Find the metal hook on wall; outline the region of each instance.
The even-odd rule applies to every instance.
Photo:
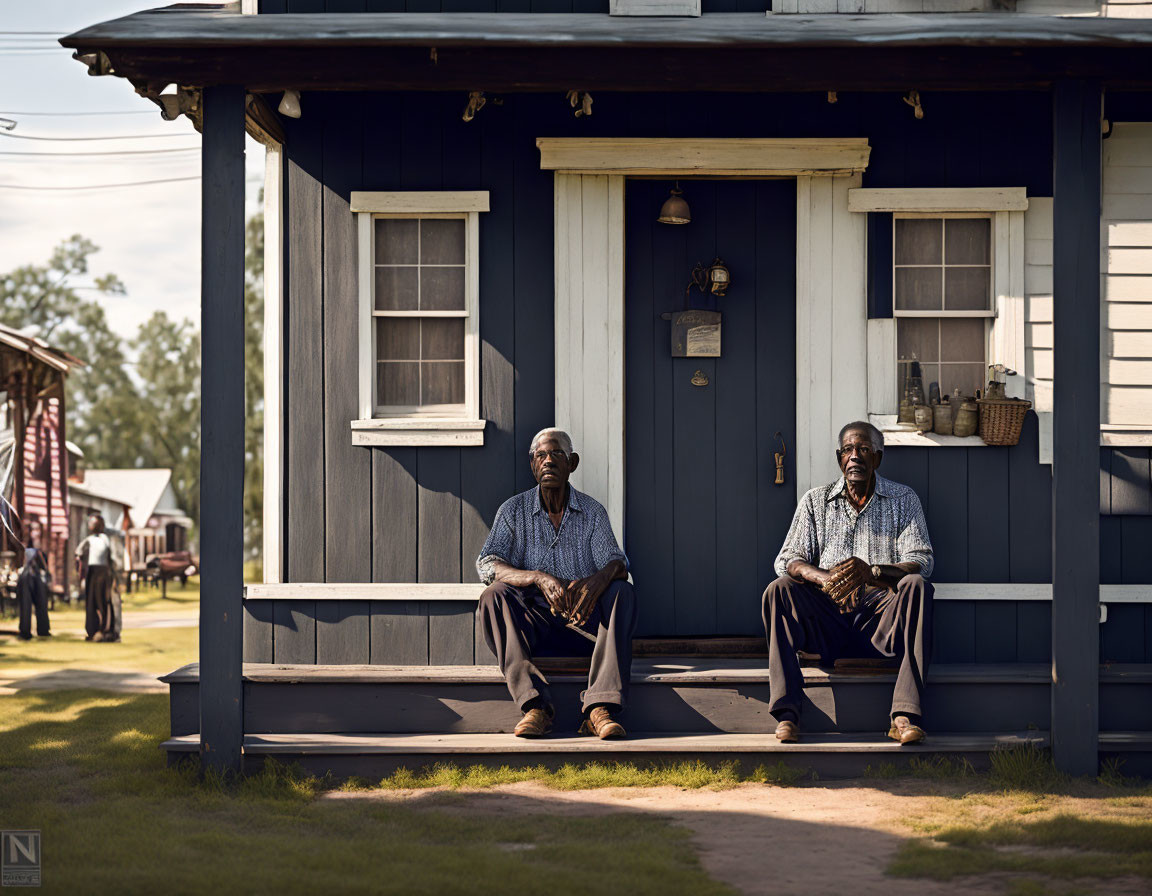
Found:
[[[776,472],[774,484],[778,486],[784,484],[784,461],[786,454],[786,447],[781,432],[777,431],[774,436],[780,443],[780,451],[774,453],[776,468]]]

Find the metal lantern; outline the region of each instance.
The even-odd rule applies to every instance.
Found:
[[[691,219],[690,209],[687,202],[682,197],[682,193],[679,189],[677,180],[675,187],[671,191],[671,195],[663,204],[658,218],[658,222],[670,224],[685,224],[690,223]]]
[[[729,270],[720,258],[716,257],[708,269],[707,275],[711,290],[714,295],[721,297],[725,296],[725,292],[730,284],[730,274]]]

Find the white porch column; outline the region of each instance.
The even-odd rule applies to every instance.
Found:
[[[624,177],[619,175],[555,174],[555,330],[556,376],[555,425],[569,432],[581,461],[572,481],[574,485],[604,503],[619,541],[624,539]]]

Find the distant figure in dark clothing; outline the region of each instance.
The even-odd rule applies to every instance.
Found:
[[[45,579],[46,567],[43,555],[35,546],[33,538],[29,537],[28,544],[25,549],[25,561],[18,578],[17,587],[17,596],[19,607],[19,637],[23,640],[30,640],[32,636],[32,617],[35,612],[37,634],[40,638],[50,636],[50,622],[47,608],[48,594]]]
[[[79,563],[85,603],[87,641],[116,641],[120,640],[121,622],[120,594],[115,587],[111,540],[105,531],[105,525],[102,516],[93,513],[88,520],[88,535],[75,550]]]

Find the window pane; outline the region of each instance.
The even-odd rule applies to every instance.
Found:
[[[461,219],[425,219],[420,222],[421,232],[420,264],[454,264],[463,265],[465,261],[465,221]]]
[[[941,361],[966,361],[983,363],[985,356],[985,320],[981,318],[970,318],[948,319],[940,319],[941,333]]]
[[[464,400],[464,362],[422,362],[422,404],[462,404]]]
[[[422,310],[463,310],[465,306],[465,288],[464,267],[435,268],[420,268],[421,286],[421,297],[420,306]]]
[[[939,321],[935,318],[914,318],[910,319],[897,319],[897,356],[899,360],[935,361],[939,359]]]
[[[961,267],[957,268],[947,267],[945,271],[945,308],[949,310],[988,310],[990,306],[990,267]]]
[[[920,372],[924,401],[928,399],[930,382],[939,382],[941,364],[935,363],[928,363],[918,362]],[[902,361],[897,363],[897,396],[901,401],[904,397],[904,391],[908,378],[912,373],[912,361]]]
[[[375,309],[380,310],[416,310],[418,306],[418,267],[377,267],[375,274],[376,279],[375,292]]]
[[[937,311],[942,309],[942,280],[940,267],[913,267],[909,268],[896,268],[895,273],[895,309],[900,310],[933,310]]]
[[[946,219],[945,224],[945,263],[949,265],[971,264],[986,265],[990,263],[990,219]]]
[[[415,360],[419,358],[419,340],[420,320],[413,318],[377,318],[377,359],[382,360]]]
[[[385,406],[415,406],[419,404],[419,390],[420,366],[419,362],[377,362],[377,404]]]
[[[464,360],[464,319],[460,318],[439,319],[435,318],[422,319],[422,344],[421,359],[426,360]]]
[[[375,219],[375,264],[416,264],[418,260],[418,222],[414,219]]]
[[[962,396],[969,397],[974,396],[977,389],[983,390],[985,386],[984,379],[984,364],[941,364],[943,379],[941,384],[942,394],[951,394],[956,388],[960,389]]]
[[[896,218],[895,223],[895,265],[929,265],[942,263],[942,219],[906,219]]]

